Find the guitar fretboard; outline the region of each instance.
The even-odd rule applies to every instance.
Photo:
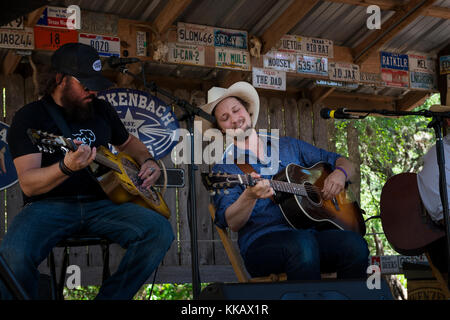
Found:
[[[276,191],[278,191],[297,195],[304,196],[308,196],[307,190],[306,190],[304,185],[302,184],[291,183],[283,181],[271,180],[269,180],[271,187]],[[251,185],[248,176],[244,175],[236,175],[237,178],[245,185]],[[262,179],[253,179],[255,182],[260,180]]]

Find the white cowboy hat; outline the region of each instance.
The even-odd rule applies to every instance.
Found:
[[[247,110],[250,116],[251,120],[252,127],[255,127],[258,118],[259,110],[259,96],[255,88],[250,84],[244,81],[240,81],[235,83],[228,88],[212,87],[208,92],[208,103],[200,107],[204,111],[211,114],[216,106],[224,99],[228,97],[237,97],[248,103]],[[212,123],[197,116],[197,118],[203,121],[202,130],[204,131],[212,127],[214,125]]]

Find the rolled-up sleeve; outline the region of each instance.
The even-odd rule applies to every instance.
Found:
[[[314,146],[306,142],[300,140],[296,140],[296,147],[298,148],[297,152],[301,157],[300,162],[307,166],[311,166],[319,162],[325,162],[330,164],[334,171],[336,159],[343,157],[339,154],[322,149]]]
[[[227,208],[231,205],[237,200],[244,190],[242,186],[235,186],[235,187],[227,189],[227,195],[222,190],[216,193],[214,197],[214,203],[216,210],[215,218],[214,223],[218,226],[222,228],[227,228],[228,226],[225,217],[225,212]],[[220,171],[224,173],[226,169],[230,169],[236,166],[232,165],[217,165],[212,168],[212,171],[216,173]],[[230,173],[239,173],[237,172],[227,172]]]

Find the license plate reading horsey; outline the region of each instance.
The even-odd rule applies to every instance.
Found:
[[[117,37],[115,37],[91,34],[81,33],[79,35],[79,42],[85,44],[90,45],[98,51],[99,56],[107,57],[114,56],[120,57],[120,39]]]
[[[25,28],[24,30],[14,29],[0,29],[0,48],[19,49],[34,50],[34,34],[32,28]]]

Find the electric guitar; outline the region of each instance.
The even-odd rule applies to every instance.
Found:
[[[278,204],[287,222],[294,228],[307,228],[315,226],[319,229],[324,229],[335,228],[343,230],[350,230],[365,235],[365,224],[362,216],[363,212],[355,201],[353,201],[347,189],[345,189],[332,200],[324,200],[322,196],[321,191],[325,179],[331,172],[330,165],[320,162],[309,168],[305,168],[292,163],[275,175],[270,182],[271,187],[274,189],[275,193],[274,201]],[[248,186],[254,186],[259,179],[254,179],[248,174],[205,173],[201,175],[203,183],[208,190],[218,190],[233,187],[237,185]]]
[[[104,191],[111,201],[118,204],[126,202],[132,202],[155,211],[167,218],[170,218],[170,210],[159,192],[152,187],[149,189],[141,187],[142,182],[138,175],[140,167],[130,156],[125,153],[119,153],[116,155],[103,146],[97,147],[97,153],[94,162],[110,170],[106,171],[99,170],[99,166],[93,163],[90,168],[91,171]],[[66,152],[69,150],[76,151],[77,147],[70,138],[63,137],[33,129],[28,129],[27,132],[33,143],[38,147],[41,152],[53,153],[57,147]],[[95,172],[103,172],[96,176]]]
[[[406,255],[419,255],[425,252],[428,246],[432,243],[445,235],[444,228],[439,226],[431,219],[423,206],[420,195],[417,183],[417,175],[414,173],[401,173],[388,179],[382,190],[380,200],[380,212],[381,220],[384,232],[388,241],[397,252]]]

